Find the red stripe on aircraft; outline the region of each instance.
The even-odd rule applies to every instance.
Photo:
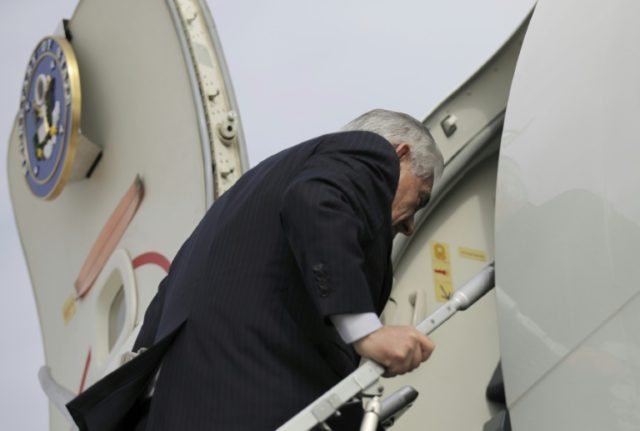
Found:
[[[78,393],[82,393],[83,390],[85,385],[89,367],[91,360],[91,350],[89,349],[86,360],[85,365],[82,376]]]
[[[167,258],[160,254],[156,252],[148,252],[138,256],[132,260],[132,265],[134,269],[144,265],[150,264],[154,264],[159,266],[166,272],[168,272],[170,267],[170,262]]]

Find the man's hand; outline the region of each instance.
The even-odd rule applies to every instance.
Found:
[[[434,348],[433,342],[425,335],[421,333],[411,326],[384,326],[353,343],[354,348],[360,356],[371,359],[385,367],[386,371],[383,377],[391,377],[411,371],[429,358]]]

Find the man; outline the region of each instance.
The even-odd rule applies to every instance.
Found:
[[[398,232],[412,234],[414,213],[428,202],[435,181],[442,172],[442,158],[427,130],[419,121],[400,113],[374,109],[348,124],[341,133],[325,135],[278,153],[246,173],[235,186],[219,198],[181,248],[148,309],[135,348],[149,349],[67,405],[82,429],[199,430],[274,430],[356,368],[360,355],[384,365],[387,377],[411,371],[428,358],[434,346],[428,338],[409,326],[382,326],[378,318],[390,293],[392,277],[390,259],[392,237]],[[344,414],[339,429],[353,429],[360,415]],[[122,411],[131,412],[121,419]]]

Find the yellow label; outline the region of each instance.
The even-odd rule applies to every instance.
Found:
[[[451,280],[444,280],[434,277],[435,288],[436,300],[439,302],[447,302],[451,297],[453,293],[453,288]]]
[[[474,260],[485,262],[487,261],[486,253],[484,251],[462,247],[459,247],[459,253],[461,257],[469,259]]]
[[[71,319],[72,319],[75,314],[76,310],[76,299],[75,295],[71,295],[65,302],[63,308],[63,319],[66,325]]]
[[[431,246],[432,268],[436,300],[439,302],[444,302],[448,301],[453,293],[453,287],[450,261],[449,248],[446,243],[432,242]]]

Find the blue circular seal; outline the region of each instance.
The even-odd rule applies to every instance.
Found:
[[[70,175],[75,156],[78,139],[80,114],[80,88],[78,66],[72,47],[66,39],[55,37],[46,37],[36,47],[29,60],[21,93],[20,109],[18,119],[21,161],[28,186],[35,196],[45,199],[53,199],[61,192]]]

